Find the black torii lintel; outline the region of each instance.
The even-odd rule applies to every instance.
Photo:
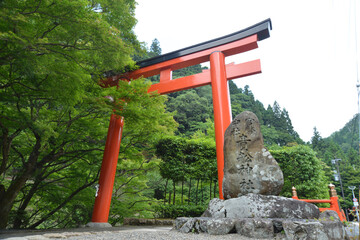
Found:
[[[149,66],[169,60],[180,57],[197,52],[229,43],[248,37],[252,35],[257,34],[258,38],[258,41],[268,38],[270,35],[270,30],[272,30],[272,26],[271,19],[269,18],[265,20],[254,25],[239,31],[211,40],[191,46],[178,50],[168,53],[151,58],[140,61],[135,64],[141,68]]]

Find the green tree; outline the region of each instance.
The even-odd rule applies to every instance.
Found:
[[[161,55],[162,50],[161,49],[160,44],[157,38],[155,38],[152,43],[150,47],[149,57],[152,57]]]
[[[189,90],[182,94],[181,94],[174,98],[170,98],[167,105],[170,112],[175,112],[174,119],[179,123],[179,127],[178,131],[182,134],[191,135],[199,129],[203,131],[206,129],[206,119],[210,118],[209,113],[209,109],[210,107],[208,101],[205,97],[201,97],[193,90]]]
[[[160,169],[160,173],[163,178],[167,180],[166,184],[167,186],[168,180],[172,180],[173,184],[173,204],[175,204],[176,190],[175,186],[177,182],[185,180],[185,177],[187,170],[184,157],[183,150],[186,144],[186,140],[181,138],[175,137],[167,138],[162,139],[157,143],[156,148],[156,155],[162,159],[159,167]],[[166,191],[165,194],[166,197]]]
[[[181,203],[183,203],[184,187],[185,181],[187,181],[189,191],[188,198],[189,204],[191,200],[197,204],[198,202],[198,193],[201,192],[201,196],[205,195],[202,188],[199,192],[199,183],[210,183],[210,191],[212,190],[211,185],[217,178],[216,148],[214,140],[212,136],[208,137],[204,137],[202,132],[200,130],[196,137],[190,139],[186,139],[179,137],[166,137],[160,140],[156,147],[156,153],[159,158],[161,158],[160,169],[160,173],[163,178],[171,180],[175,183],[181,181]],[[195,198],[192,198],[190,193],[192,188],[191,180],[197,180],[195,195]],[[175,184],[173,187],[173,204],[175,204]]]
[[[321,144],[323,140],[321,136],[316,127],[314,127],[313,131],[313,135],[311,139],[311,144],[313,149],[316,150],[321,150],[322,147]]]
[[[98,83],[99,78],[107,75],[126,71],[133,68],[134,64],[130,56],[139,46],[133,31],[136,21],[134,17],[135,1],[130,0],[114,1],[109,0],[89,1],[64,1],[60,3],[51,1],[9,1],[0,2],[0,39],[0,129],[1,152],[0,163],[0,228],[6,228],[10,223],[14,227],[61,227],[72,226],[88,217],[92,202],[83,200],[95,195],[93,189],[89,189],[97,180],[110,113],[115,109],[117,113],[125,117],[126,125],[122,146],[122,157],[134,162],[134,157],[142,154],[143,146],[157,138],[156,131],[169,133],[175,126],[171,115],[164,113],[164,97],[147,95],[147,85],[142,80],[134,81],[130,85],[121,81],[119,88],[102,89]],[[83,211],[83,219],[74,219],[72,210]],[[111,96],[114,101],[110,101],[106,96]]]
[[[347,123],[346,123],[344,127],[338,131],[334,132],[331,136],[326,139],[331,140],[332,140],[340,146],[344,152],[345,153],[349,153],[350,149],[354,149],[355,151],[359,152],[359,133],[358,118],[358,114],[357,114]]]
[[[270,151],[279,164],[284,174],[284,186],[280,195],[287,197],[291,197],[291,188],[294,186],[297,190],[299,198],[314,199],[319,199],[328,198],[327,187],[328,183],[324,172],[322,163],[316,156],[314,151],[310,147],[302,145],[291,146],[293,147],[272,148]]]

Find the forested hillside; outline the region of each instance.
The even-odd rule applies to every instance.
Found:
[[[267,146],[275,145],[284,146],[291,143],[303,144],[304,143],[300,138],[298,134],[294,129],[288,112],[276,102],[271,106],[269,105],[265,108],[263,104],[256,99],[249,86],[245,86],[244,89],[238,88],[233,81],[229,81],[229,87],[231,98],[231,105],[233,118],[237,115],[246,110],[254,112],[258,116],[265,142]],[[201,87],[184,91],[168,94],[167,110],[174,113],[174,118],[179,124],[177,135],[191,136],[197,131],[205,132],[209,121],[213,121],[213,113],[211,85]],[[190,67],[174,71],[173,79],[202,72],[203,68],[199,65],[195,65]],[[158,40],[154,39],[147,55],[152,57],[161,54],[161,48]],[[158,77],[152,77],[152,81],[157,81]]]
[[[311,146],[317,153],[317,157],[323,161],[329,169],[328,169],[327,173],[329,180],[335,184],[339,196],[342,196],[342,192],[341,188],[340,179],[341,178],[345,200],[344,206],[351,207],[352,205],[352,193],[348,186],[355,186],[355,193],[357,198],[359,198],[360,180],[360,164],[358,140],[359,135],[358,132],[358,115],[355,115],[343,128],[335,132],[326,138],[322,138],[319,132],[314,127],[314,134],[311,140]],[[335,161],[334,159],[339,159]]]
[[[314,127],[314,135],[309,143],[305,143],[294,129],[288,112],[276,102],[271,106],[264,107],[262,103],[256,99],[249,86],[245,86],[244,89],[239,88],[230,80],[229,85],[231,97],[231,104],[233,117],[245,110],[253,111],[258,117],[260,122],[265,144],[277,158],[284,171],[286,178],[282,195],[290,197],[290,188],[295,185],[302,196],[309,198],[328,198],[327,187],[328,183],[335,183],[339,196],[344,192],[345,200],[340,199],[344,208],[350,208],[352,204],[352,196],[348,186],[360,186],[360,169],[358,149],[358,121],[356,116],[341,130],[332,134],[329,138],[323,139]],[[212,95],[210,85],[168,95],[167,110],[174,113],[174,118],[180,125],[175,135],[190,138],[199,135],[206,136],[209,126],[213,125]],[[175,78],[201,72],[201,65],[189,68],[174,72]],[[334,175],[339,174],[337,168],[338,166],[343,185],[342,190],[337,176],[336,181]],[[160,51],[159,41],[154,41],[151,46]],[[342,159],[333,165],[331,159]],[[315,174],[317,178],[311,178]],[[295,163],[297,167],[293,168]]]
[[[330,135],[327,139],[331,141],[331,140],[337,143],[345,153],[346,153],[350,152],[354,150],[358,151],[359,149],[359,123],[358,114],[356,114],[343,128],[337,131]]]

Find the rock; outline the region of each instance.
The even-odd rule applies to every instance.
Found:
[[[224,204],[224,200],[218,199],[219,198],[214,198],[209,202],[209,206],[202,215],[202,217],[206,217],[221,218],[225,218],[225,211]]]
[[[179,230],[180,232],[185,233],[193,232],[194,230],[195,220],[194,218],[190,218]]]
[[[236,221],[235,224],[236,231],[237,233],[250,238],[271,238],[271,240],[274,236],[274,228],[273,221],[270,219],[264,219],[256,218],[252,219],[246,218],[248,219],[241,219]]]
[[[345,229],[342,222],[340,221],[321,221],[322,226],[323,224],[325,234],[332,240],[340,240],[345,239]]]
[[[269,152],[264,147],[262,134],[261,134],[259,121],[255,114],[246,110],[236,117],[227,129],[224,136],[224,165],[223,194],[225,199],[234,198],[251,193],[266,195],[278,195],[280,192],[284,183],[283,178],[283,174],[278,164]]]
[[[107,228],[112,227],[112,225],[106,222],[90,222],[86,224],[86,227],[95,228]]]
[[[211,235],[221,235],[228,234],[234,232],[235,232],[235,220],[227,218],[221,218],[219,219],[209,219],[207,222],[207,232]]]
[[[207,231],[207,223],[210,218],[204,217],[190,218],[184,217],[180,217],[175,220],[174,229],[179,231],[182,232],[189,233],[187,232],[198,233],[206,233]]]
[[[206,233],[208,232],[207,227],[208,222],[209,218],[205,217],[198,217],[200,218],[196,218],[196,222],[194,228],[195,226],[195,231],[198,233],[202,232]]]
[[[283,231],[282,221],[285,219],[273,219],[273,223],[274,231],[275,234],[278,233],[284,232]]]
[[[308,219],[319,218],[320,213],[318,207],[313,204],[289,198],[277,196],[268,196],[256,194],[247,194],[249,195],[229,199],[222,201],[223,200],[216,201],[213,199],[209,204],[208,208],[203,215],[204,217],[221,218],[225,217],[228,218],[263,218]]]
[[[336,212],[331,210],[327,210],[319,214],[320,215],[319,220],[324,227],[324,231],[329,238],[330,239],[334,240],[338,240],[345,239],[346,234],[344,226]]]
[[[312,240],[327,240],[332,239],[327,236],[324,230],[324,226],[319,222],[294,221],[290,221],[288,220],[283,222],[283,226],[287,239]]]
[[[249,238],[260,239],[320,239],[318,240],[326,239],[337,240],[344,239],[348,239],[343,225],[341,221],[325,220],[321,221],[312,219],[300,219],[278,218],[212,218],[206,217],[188,218],[182,217],[176,219],[174,228],[183,233],[207,233],[213,235],[222,235],[231,233],[235,233]]]
[[[339,221],[340,221],[340,219],[338,215],[335,211],[331,210],[327,210],[325,211],[320,213],[319,219],[322,220]]]
[[[177,218],[176,218],[174,226],[175,229],[177,230],[181,229],[182,226],[189,220],[191,219],[187,217],[179,217]]]

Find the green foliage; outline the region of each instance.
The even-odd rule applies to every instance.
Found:
[[[160,166],[160,173],[163,178],[171,179],[176,182],[186,178],[203,179],[207,179],[211,180],[217,177],[216,152],[216,147],[213,139],[194,139],[188,140],[178,137],[171,137],[162,139],[161,139],[156,146],[156,155],[162,159]]]
[[[271,154],[278,162],[284,174],[284,186],[280,195],[287,197],[291,197],[291,187],[296,187],[299,198],[312,199],[320,199],[329,198],[327,191],[327,187],[328,183],[324,172],[322,163],[316,156],[314,151],[310,147],[302,145],[298,145],[290,147],[285,147],[274,149],[270,149]]]
[[[198,64],[196,65],[191,66],[181,69],[180,69],[173,71],[173,79],[192,75],[203,72],[202,71],[202,68],[200,64]]]
[[[201,97],[197,94],[195,90],[189,90],[182,94],[181,94],[174,98],[169,98],[169,102],[167,104],[167,109],[171,112],[175,112],[174,118],[179,124],[178,130],[180,134],[191,135],[198,130],[204,131],[206,127],[206,119],[210,118],[209,112],[210,106],[209,102],[205,97]]]
[[[155,209],[157,218],[168,218],[175,219],[178,217],[200,217],[206,209],[206,205],[157,205]]]
[[[158,161],[149,161],[142,157],[138,157],[137,159],[129,159],[119,158],[118,171],[117,171],[110,211],[109,222],[113,225],[120,223],[127,217],[133,217],[136,213],[137,217],[145,218],[149,218],[153,216],[153,205],[157,204],[152,195],[147,195],[146,192],[149,188],[148,183],[149,181],[148,174],[155,171],[158,166]]]
[[[331,140],[337,143],[345,153],[349,153],[352,150],[359,151],[359,127],[358,114],[357,114],[347,123],[346,123],[344,127],[338,131],[334,132],[331,136],[326,139]]]
[[[164,203],[166,199],[167,183],[170,179],[173,184],[173,204],[177,203],[176,196],[176,183],[181,182],[181,203],[182,205],[185,199],[189,204],[192,202],[196,204],[205,204],[204,197],[205,194],[205,199],[211,199],[216,191],[213,191],[212,185],[217,179],[217,173],[216,150],[214,138],[198,133],[196,138],[188,139],[177,137],[167,137],[160,140],[156,146],[156,154],[161,160],[159,167],[161,176],[165,179],[167,179],[164,189]],[[171,202],[169,195],[169,203]]]
[[[355,140],[358,136],[357,116],[353,116],[355,117],[347,123],[342,129],[334,133],[329,138],[322,138],[315,126],[314,130],[314,134],[311,140],[311,146],[316,152],[318,157],[328,166],[326,173],[327,178],[336,186],[336,190],[339,196],[340,203],[343,208],[352,208],[353,205],[352,200],[353,196],[351,190],[347,187],[352,186],[356,187],[360,185],[360,170],[359,165],[360,159],[357,151],[358,147]],[[330,161],[334,159],[342,159],[334,164]],[[341,178],[343,187],[341,190],[340,177]],[[337,181],[333,176],[338,175]],[[359,194],[358,193],[356,188],[355,195]]]
[[[116,185],[118,192],[126,192],[113,202],[119,201],[118,207],[125,209],[124,215],[139,211],[138,203],[144,203],[150,199],[140,193],[145,189],[147,180],[141,175],[155,167],[149,162],[153,154],[150,146],[165,134],[172,134],[176,126],[171,114],[165,112],[166,97],[146,94],[149,84],[142,79],[130,83],[120,81],[118,88],[103,88],[98,85],[99,79],[110,74],[120,73],[135,68],[130,55],[142,49],[132,30],[136,22],[134,17],[135,1],[131,0],[67,1],[56,2],[50,1],[33,1],[2,1],[0,11],[0,130],[0,153],[0,227],[27,228],[73,227],[88,222],[91,214],[95,191],[93,187],[97,181],[103,152],[110,114],[114,112],[125,117],[125,126],[120,152],[119,166],[122,170],[118,174]],[[129,203],[128,198],[133,198],[135,202]],[[112,221],[117,221],[118,215]]]
[[[265,145],[270,146],[276,144],[276,145],[285,146],[291,143],[295,143],[302,144],[303,142],[300,138],[298,134],[293,128],[290,118],[289,114],[286,109],[281,109],[279,104],[275,101],[272,107],[269,105],[266,110],[262,103],[256,100],[253,94],[249,88],[249,86],[245,86],[244,90],[239,88],[231,81],[229,81],[229,87],[231,96],[231,103],[233,118],[239,114],[244,111],[250,111],[256,114],[259,119],[264,140]]]
[[[155,38],[152,43],[150,49],[149,57],[153,57],[156,56],[161,55],[162,50],[161,49],[160,44],[158,40],[158,39]]]

